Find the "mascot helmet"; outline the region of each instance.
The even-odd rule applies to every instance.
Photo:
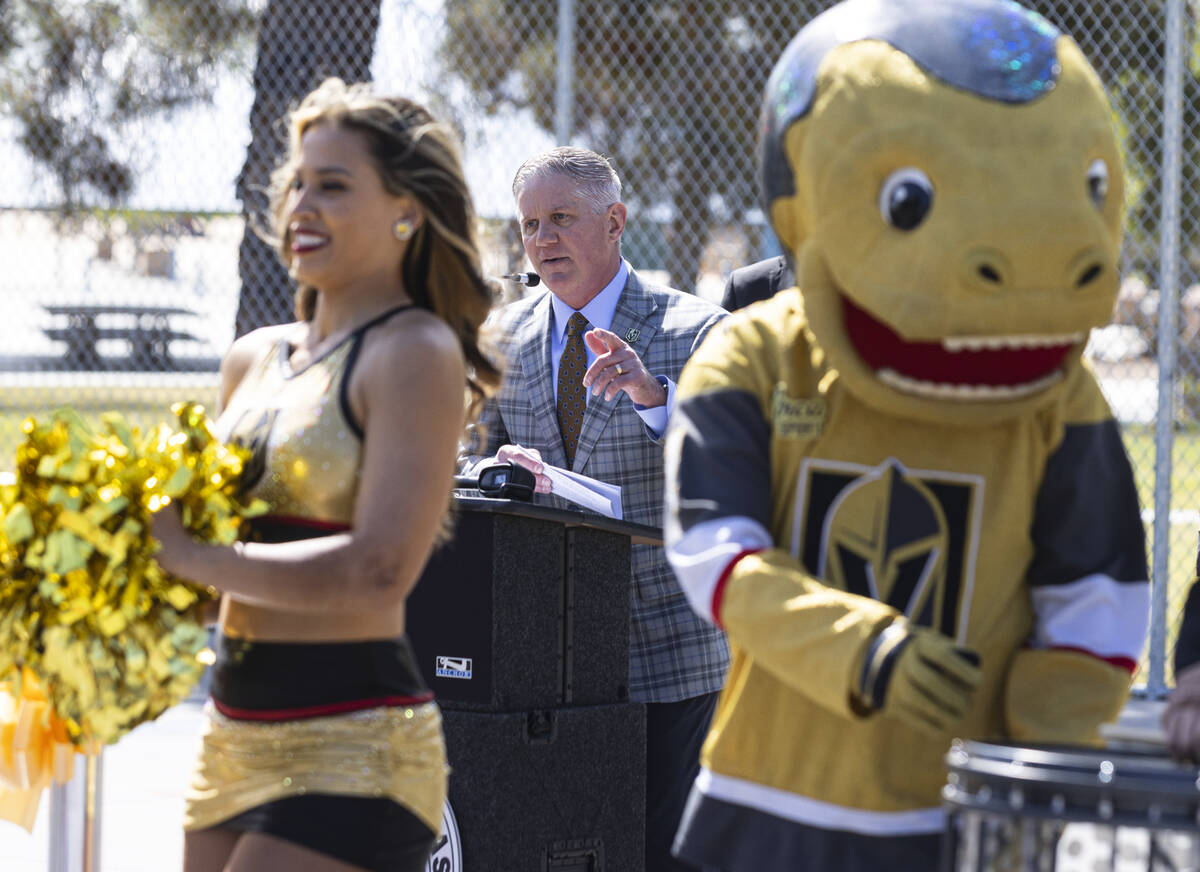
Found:
[[[883,407],[941,418],[950,405],[962,421],[967,403],[988,420],[1048,399],[1079,362],[1089,329],[1109,322],[1116,297],[1124,180],[1110,110],[1099,79],[1074,43],[1038,15],[1009,0],[846,0],[814,19],[790,42],[769,79],[761,117],[761,178],[767,215],[795,263],[809,326],[850,389]]]

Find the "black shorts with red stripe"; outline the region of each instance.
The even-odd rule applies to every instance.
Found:
[[[418,705],[434,698],[424,683],[406,637],[356,642],[300,643],[260,642],[222,637],[212,673],[212,704],[226,717],[242,720],[281,721],[333,715],[382,706]],[[267,802],[219,824],[223,829],[270,834],[359,867],[380,872],[423,872],[436,835],[405,807],[387,798],[308,794]]]

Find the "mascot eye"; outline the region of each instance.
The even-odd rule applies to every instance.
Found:
[[[1102,208],[1104,204],[1108,190],[1108,167],[1103,159],[1096,159],[1088,167],[1086,176],[1089,195],[1096,208]]]
[[[915,229],[924,219],[931,209],[933,198],[933,186],[927,175],[917,168],[906,167],[892,172],[884,182],[879,195],[879,208],[884,219],[891,225],[901,230],[908,231]]]

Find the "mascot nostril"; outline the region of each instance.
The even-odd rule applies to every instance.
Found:
[[[1076,287],[1082,288],[1096,280],[1103,274],[1103,268],[1099,263],[1094,263],[1086,268],[1083,273],[1076,282]]]
[[[1118,717],[1144,642],[1149,605],[1145,541],[1135,482],[1117,425],[1083,353],[1089,329],[1109,323],[1117,294],[1123,175],[1110,110],[1098,78],[1072,40],[1013,0],[845,0],[811,21],[789,44],[770,77],[763,105],[761,163],[765,213],[792,257],[797,286],[730,314],[706,339],[684,367],[665,439],[667,556],[694,610],[726,631],[733,658],[675,846],[691,865],[739,872],[767,869],[940,869],[942,832],[956,832],[943,810],[944,758],[953,738],[1033,744],[1099,744],[1099,726]],[[1017,868],[1007,854],[980,860],[978,868]],[[996,839],[1021,851],[1020,833],[1005,829]]]
[[[1002,279],[1000,273],[992,266],[988,264],[984,264],[978,267],[978,274],[986,281],[995,284],[1002,284]]]

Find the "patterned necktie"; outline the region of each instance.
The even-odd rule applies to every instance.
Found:
[[[573,464],[583,418],[586,408],[586,390],[582,382],[586,369],[587,361],[583,335],[589,325],[586,319],[580,312],[575,312],[568,321],[568,335],[560,360],[557,389],[557,411],[560,429],[569,469]]]

